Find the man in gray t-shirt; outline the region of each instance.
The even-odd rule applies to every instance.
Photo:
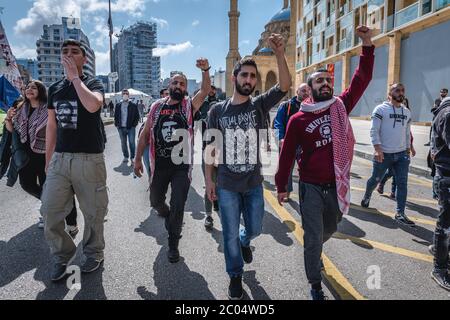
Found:
[[[279,84],[274,87],[267,92],[253,99],[250,98],[257,85],[257,66],[254,60],[247,58],[237,63],[233,71],[234,92],[232,98],[224,102],[212,106],[208,114],[208,136],[210,142],[205,151],[205,155],[212,155],[219,158],[219,163],[217,171],[217,186],[213,179],[215,168],[210,159],[206,158],[206,187],[208,198],[212,201],[219,200],[220,214],[223,232],[226,269],[230,277],[230,283],[228,291],[229,298],[233,300],[242,299],[243,294],[242,283],[242,277],[244,261],[250,264],[253,258],[249,242],[261,233],[264,210],[264,201],[262,184],[261,165],[259,158],[259,135],[265,140],[265,135],[258,130],[265,129],[265,121],[271,108],[277,105],[291,86],[291,77],[284,52],[285,46],[285,40],[279,35],[274,34],[268,40],[277,60],[279,77]],[[246,227],[239,231],[241,213]]]

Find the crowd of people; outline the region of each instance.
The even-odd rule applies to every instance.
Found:
[[[358,66],[348,87],[340,95],[335,95],[332,75],[325,69],[316,70],[296,89],[296,96],[279,104],[293,85],[285,55],[285,38],[274,33],[268,41],[278,65],[279,83],[267,91],[253,97],[257,85],[258,65],[249,57],[236,63],[232,75],[234,93],[228,100],[218,101],[215,87],[211,85],[209,60],[198,58],[196,65],[202,75],[202,86],[191,98],[187,94],[187,78],[180,72],[171,77],[168,88],[161,90],[160,99],[151,105],[144,119],[144,104],[131,102],[127,89],[122,90],[123,100],[113,107],[114,123],[119,133],[124,163],[131,162],[136,176],[142,177],[145,169],[148,175],[150,205],[165,222],[168,238],[167,258],[171,264],[180,261],[179,243],[182,236],[185,206],[192,180],[195,122],[199,120],[203,143],[202,169],[205,183],[205,228],[211,230],[214,224],[213,211],[218,213],[222,228],[226,272],[229,276],[228,295],[233,301],[243,298],[242,277],[245,264],[253,263],[253,253],[250,242],[260,235],[265,211],[260,156],[261,130],[267,127],[268,112],[278,106],[273,126],[276,130],[280,153],[275,182],[280,206],[289,201],[293,189],[292,174],[296,163],[299,171],[299,204],[304,232],[304,256],[305,268],[312,300],[326,300],[322,285],[322,247],[337,230],[339,223],[350,207],[350,177],[355,141],[349,116],[371,81],[375,60],[372,31],[363,25],[355,30],[362,43],[362,51]],[[104,223],[108,210],[108,188],[104,154],[106,138],[100,111],[104,104],[104,90],[100,81],[82,73],[87,54],[82,44],[74,40],[65,40],[61,49],[61,59],[66,76],[46,89],[41,82],[34,80],[27,85],[24,99],[8,111],[2,140],[0,177],[8,171],[8,185],[12,186],[18,177],[23,190],[42,201],[40,226],[42,226],[54,261],[50,277],[54,282],[63,279],[76,251],[74,239],[78,231],[76,197],[85,221],[82,248],[84,256],[81,272],[88,273],[96,271],[104,261]],[[374,149],[373,172],[360,205],[368,208],[373,190],[383,193],[385,181],[394,176],[395,186],[390,195],[397,200],[397,222],[410,227],[415,225],[405,214],[410,157],[415,155],[411,130],[411,112],[406,104],[405,86],[397,82],[390,86],[388,99],[373,110],[371,136]],[[431,141],[431,155],[435,166],[434,189],[441,207],[432,250],[436,259],[431,277],[443,288],[450,290],[450,278],[447,272],[450,222],[449,192],[450,184],[450,98],[444,97],[436,104]],[[8,149],[11,165],[5,165]],[[140,127],[136,147],[136,129],[141,121]],[[167,202],[169,185],[171,191]]]

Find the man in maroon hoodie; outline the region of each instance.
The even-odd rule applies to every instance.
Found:
[[[371,30],[363,25],[356,29],[356,33],[362,41],[362,52],[359,66],[355,72],[349,87],[339,96],[333,96],[332,77],[325,69],[318,70],[308,78],[308,84],[311,89],[312,99],[303,102],[298,113],[290,119],[279,161],[279,168],[275,178],[278,194],[278,200],[281,206],[284,199],[287,195],[286,190],[288,179],[296,154],[296,150],[301,147],[301,154],[299,164],[300,181],[299,185],[300,208],[304,233],[304,254],[306,275],[312,287],[311,294],[313,300],[322,300],[326,298],[321,288],[321,258],[323,243],[330,239],[343,215],[348,213],[350,202],[350,171],[353,153],[354,138],[348,116],[353,109],[371,81],[374,62],[374,47],[371,40]]]

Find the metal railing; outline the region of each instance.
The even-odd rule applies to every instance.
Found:
[[[417,2],[399,11],[395,14],[394,27],[398,27],[414,20],[418,18],[419,16],[419,2]]]

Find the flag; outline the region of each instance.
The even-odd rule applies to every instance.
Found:
[[[0,109],[6,111],[10,108],[16,99],[20,96],[20,92],[3,76],[0,76]]]
[[[23,83],[14,55],[12,53],[8,40],[6,36],[5,31],[0,20],[0,76],[2,75],[9,80],[12,85],[19,90],[21,90]]]

